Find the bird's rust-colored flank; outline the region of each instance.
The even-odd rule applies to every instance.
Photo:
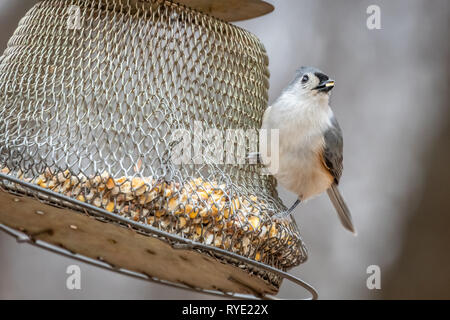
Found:
[[[330,180],[330,185],[332,184],[335,179],[335,178],[331,172],[329,167],[327,165],[324,156],[324,152],[323,148],[322,150],[318,152],[319,161],[322,165],[324,169],[324,173],[325,171],[328,176],[329,176]]]

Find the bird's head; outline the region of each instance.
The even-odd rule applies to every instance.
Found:
[[[305,96],[315,96],[319,97],[324,96],[328,96],[330,91],[332,90],[335,84],[335,80],[330,80],[328,76],[318,69],[313,67],[301,67],[297,72],[295,77],[293,81],[292,81],[287,89],[296,95]]]

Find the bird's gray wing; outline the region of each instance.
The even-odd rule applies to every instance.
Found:
[[[333,117],[331,120],[332,126],[324,133],[324,140],[323,163],[335,180],[327,191],[327,192],[331,201],[337,212],[340,220],[344,227],[356,235],[356,230],[353,224],[351,213],[343,197],[339,190],[338,185],[343,169],[343,141],[342,132],[337,120]]]
[[[343,170],[343,141],[342,132],[340,127],[334,115],[331,119],[332,126],[325,132],[324,137],[324,142],[323,161],[325,166],[334,178],[336,184],[338,184]]]

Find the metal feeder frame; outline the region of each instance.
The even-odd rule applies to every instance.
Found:
[[[138,234],[151,238],[155,238],[168,244],[175,250],[188,250],[202,254],[213,258],[226,264],[228,263],[233,266],[245,266],[246,272],[251,274],[266,273],[279,277],[281,283],[281,279],[286,279],[303,288],[310,293],[312,299],[317,299],[318,295],[316,291],[312,286],[300,279],[288,273],[266,263],[258,261],[249,257],[217,247],[209,245],[171,233],[143,223],[135,221],[87,202],[81,201],[61,193],[41,187],[35,184],[16,177],[11,174],[0,173],[0,195],[14,195],[14,201],[21,202],[21,197],[25,197],[39,201],[45,210],[46,206],[64,209],[94,218],[99,221],[113,225],[127,228]],[[128,14],[135,18],[142,14],[141,8],[148,6],[150,8],[157,8],[152,13],[152,18],[156,19],[155,23],[164,29],[166,21],[162,20],[158,20],[161,15],[167,14],[167,21],[177,21],[177,19],[191,19],[203,27],[210,22],[213,32],[219,32],[220,37],[224,35],[228,36],[228,32],[234,32],[233,36],[243,42],[239,44],[246,43],[250,48],[248,56],[245,59],[250,59],[248,63],[254,63],[261,70],[253,70],[252,73],[243,76],[253,80],[258,84],[252,84],[251,90],[240,83],[232,90],[238,90],[238,94],[242,95],[245,99],[248,98],[258,105],[253,107],[250,111],[246,110],[242,111],[240,105],[237,106],[235,112],[247,112],[248,119],[240,120],[237,123],[247,128],[254,128],[260,119],[262,114],[261,109],[267,101],[268,72],[262,64],[267,64],[264,48],[259,44],[258,39],[249,33],[236,27],[229,26],[224,22],[216,19],[205,14],[171,2],[158,0],[115,0],[119,2],[122,1],[128,8]],[[21,231],[1,223],[0,219],[0,230],[16,238],[19,243],[27,243],[49,251],[105,269],[136,278],[145,280],[181,289],[190,290],[197,292],[240,299],[278,299],[271,295],[261,294],[257,292],[248,295],[230,292],[225,292],[218,290],[210,290],[165,280],[124,268],[111,265],[101,259],[94,259],[89,257],[57,246],[48,242],[37,239],[37,236],[25,230]],[[23,166],[27,167],[32,163],[40,168],[46,161],[41,158],[42,163],[26,160],[35,151],[26,149],[27,145],[23,146],[20,142],[12,142],[12,150],[8,149],[10,145],[4,147],[0,146],[0,160],[4,159],[6,163],[0,163],[7,167],[17,169]],[[24,41],[29,41],[21,33],[28,23],[36,23],[36,16],[27,16],[22,20],[14,39],[11,38],[9,45],[13,46],[8,48],[10,56],[6,58],[6,64],[13,57],[14,58],[17,52],[15,46]],[[14,104],[11,104],[11,94],[21,86],[24,86],[25,90],[35,90],[31,88],[31,82],[26,83],[21,82],[19,83],[13,83],[9,89],[4,91],[5,111],[8,108],[14,108]],[[61,10],[57,7],[62,2],[58,0],[45,0],[34,7],[39,9],[42,4],[50,6],[47,9],[45,6],[42,12],[54,14],[60,14]],[[256,186],[253,191],[260,188],[261,192],[276,194],[274,182],[267,180],[255,182]],[[54,68],[47,65],[47,69],[43,79],[39,78],[40,74],[36,75],[36,79],[29,81],[36,81],[36,83],[46,82],[47,77],[54,77],[56,72]],[[267,197],[270,206],[269,211],[272,213],[284,207],[278,199]],[[94,0],[98,2],[98,10],[104,6],[114,11],[118,10],[122,12],[124,4],[118,5],[111,5],[107,2],[103,4],[103,0]],[[177,90],[179,83],[174,80],[171,74],[168,79],[163,79],[164,84],[162,88],[166,85],[165,81],[173,80],[175,82],[169,84],[166,89],[170,98],[172,90]],[[216,34],[209,34],[208,37],[213,37],[213,40],[198,40],[194,30],[189,41],[211,41],[204,46],[220,40],[215,39]],[[234,173],[230,171],[225,174],[227,178],[236,177],[243,178],[237,182],[246,181],[240,173]],[[66,160],[65,166],[70,166],[68,158],[77,155],[82,158],[84,156],[69,148],[71,153]],[[16,74],[20,74],[27,71],[28,65],[20,66],[14,66],[19,68],[15,70]],[[30,106],[34,106],[33,98],[28,91],[28,96],[24,97]],[[51,62],[47,61],[49,65],[53,64],[58,65],[62,56],[56,54],[55,60]],[[212,75],[220,80],[218,83],[224,83],[221,73],[216,74],[214,69]],[[8,140],[8,130],[2,133],[2,127],[0,124],[0,139],[2,136]],[[14,158],[24,147],[27,153],[25,156],[19,155],[20,159]],[[84,4],[90,1],[82,0],[72,0],[71,3],[76,4]],[[292,220],[292,229],[293,235],[297,236],[297,227]],[[79,97],[72,92],[64,98],[75,99]],[[186,177],[186,173],[182,173],[175,171],[174,177]],[[265,8],[256,15],[261,15],[264,10],[267,12],[271,10],[269,6],[265,3]],[[102,11],[96,11],[94,15],[98,14],[95,19],[104,19],[101,15]],[[129,157],[134,157],[136,152],[140,150],[140,146],[129,154]],[[63,73],[67,76],[68,72],[72,72],[69,78],[74,77],[73,72],[64,68]],[[125,171],[126,176],[128,173],[124,165],[120,161],[120,170]],[[120,14],[114,14],[112,21],[120,20]],[[112,169],[116,165],[116,173],[118,165],[112,159],[113,165],[107,164]],[[6,78],[0,78],[0,81],[6,79],[12,83],[12,79],[9,74]],[[165,41],[167,34],[161,36],[157,30],[159,37]],[[5,61],[3,56],[0,60],[0,67]],[[195,174],[191,172],[187,174],[190,177],[195,177]],[[239,89],[241,84],[244,88],[243,92],[239,92]],[[78,170],[84,170],[81,161]],[[39,169],[35,168],[31,171],[34,175]],[[207,121],[212,122],[211,118],[205,114]],[[176,32],[189,32],[181,28]],[[42,124],[50,126],[55,124],[51,122]],[[163,56],[167,53],[163,51],[157,55]],[[220,169],[210,169],[214,172],[218,173]],[[59,167],[55,158],[52,163]],[[239,50],[243,48],[238,46],[232,50]],[[191,106],[187,106],[187,111],[189,107],[196,108],[195,103]],[[304,256],[299,263],[303,262],[307,259]],[[110,102],[111,97],[107,97],[105,101]],[[244,193],[249,191],[245,188],[241,190]],[[126,96],[124,104],[129,104]],[[100,161],[102,156],[95,155],[91,158],[100,157]],[[8,64],[5,70],[10,73]],[[163,163],[162,157],[157,164]],[[201,172],[199,168],[195,170],[193,172]],[[39,50],[40,43],[35,44]],[[53,28],[61,28],[57,24]],[[228,55],[223,59],[231,59]],[[166,126],[170,127],[174,123],[170,123]],[[70,147],[70,139],[66,142]],[[120,74],[122,81],[125,76]],[[45,23],[50,23],[46,17]],[[131,83],[136,80],[131,77]],[[49,143],[48,148],[54,147]],[[232,53],[226,53],[233,55],[234,51],[229,51]],[[183,103],[189,104],[189,101],[184,101]],[[84,41],[76,38],[75,41]],[[160,94],[159,88],[155,91]],[[2,74],[3,70],[0,70],[0,77]],[[218,50],[213,44],[214,50]],[[162,68],[167,67],[163,63]],[[61,83],[61,87],[67,84]],[[157,155],[158,154],[157,147],[155,147]],[[179,122],[184,124],[183,119]],[[230,187],[234,187],[234,180],[233,183]],[[252,59],[263,59],[257,61]],[[227,18],[230,14],[227,11]],[[125,52],[131,55],[130,51]],[[113,103],[120,103],[114,100]],[[47,43],[43,43],[44,48]],[[237,84],[233,82],[233,87]],[[69,90],[74,90],[69,86]],[[57,150],[56,154],[62,150]],[[252,0],[253,4],[257,1]],[[239,19],[243,18],[242,14]],[[63,92],[62,88],[59,93]],[[84,103],[89,104],[86,100]],[[189,2],[187,0],[182,3]],[[160,10],[158,6],[162,6]],[[96,81],[104,81],[98,79]],[[117,90],[114,86],[113,90]],[[38,95],[36,91],[36,99]],[[224,106],[220,106],[218,110]],[[253,116],[250,112],[254,112]],[[6,120],[10,122],[10,118]],[[47,121],[41,119],[39,121]],[[4,128],[8,128],[5,124]],[[21,130],[29,130],[23,128]],[[131,142],[135,142],[133,138]],[[252,177],[249,173],[248,177]],[[51,29],[46,29],[47,32]],[[114,85],[118,84],[115,81]],[[112,115],[111,119],[115,118]],[[37,121],[36,125],[40,124]],[[242,64],[244,62],[238,61]],[[247,101],[245,103],[252,103]],[[29,134],[33,131],[27,132]],[[210,97],[209,99],[215,100]],[[201,10],[201,8],[196,9]]]

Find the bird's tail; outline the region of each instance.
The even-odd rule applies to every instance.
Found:
[[[334,182],[331,187],[327,191],[329,197],[338,214],[340,220],[343,226],[350,231],[356,236],[357,234],[356,230],[353,224],[352,217],[350,211],[345,202],[337,186]]]

